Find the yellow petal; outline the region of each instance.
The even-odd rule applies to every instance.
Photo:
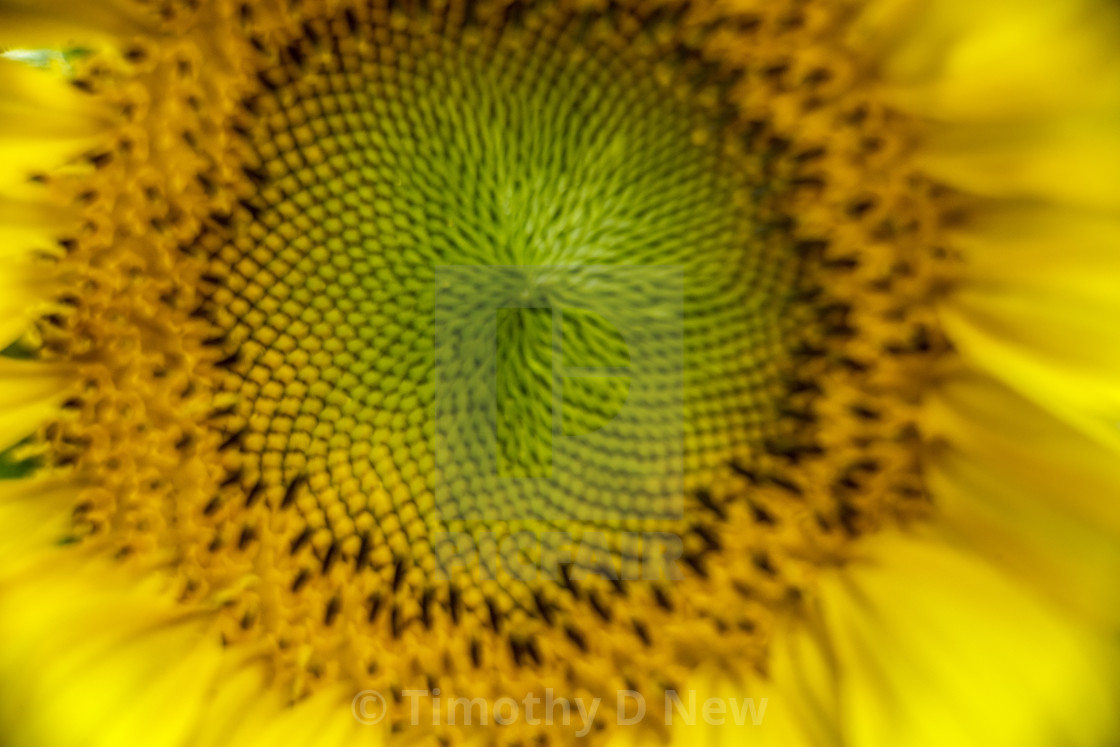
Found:
[[[71,370],[63,366],[47,364],[36,361],[16,360],[0,357],[0,411],[5,412],[0,424],[0,450],[6,449],[22,439],[32,435],[41,424],[57,413],[58,407],[70,393],[73,382]]]
[[[1063,117],[1052,120],[1011,124],[1001,123],[981,126],[939,127],[928,137],[916,159],[923,171],[936,180],[977,195],[1004,198],[1035,198],[1055,201],[1062,204],[1112,210],[1120,208],[1120,188],[1114,176],[1120,171],[1120,140],[1115,136],[1120,127],[1120,110],[1097,114]]]
[[[1060,113],[1114,110],[1120,101],[1120,51],[1114,42],[1120,30],[1120,14],[1114,4],[1093,0],[990,0],[980,3],[958,0],[919,3],[912,0],[883,0],[871,3],[854,31],[854,43],[864,52],[867,44],[878,41],[884,47],[878,73],[891,104],[910,113],[944,122],[993,122]]]
[[[67,79],[51,71],[41,70],[16,61],[0,58],[0,165],[0,187],[25,181],[32,173],[51,169],[100,142],[110,122],[103,105],[74,87]]]
[[[787,620],[776,630],[768,668],[770,674],[747,677],[732,675],[714,666],[699,669],[689,681],[679,700],[690,707],[686,712],[694,717],[692,723],[685,722],[675,709],[670,733],[672,745],[703,745],[707,747],[735,747],[746,744],[762,747],[838,747],[843,744],[838,717],[834,667],[830,652],[821,643],[820,632],[812,621],[800,619],[795,622]],[[708,700],[723,708],[705,719],[703,708]]]
[[[1120,333],[1114,320],[1120,317],[1120,299],[1115,291],[1120,283],[1120,255],[1115,251],[1120,238],[1120,217],[1011,202],[1006,205],[983,205],[965,226],[953,232],[949,239],[965,259],[958,291],[945,299],[941,317],[953,342],[967,360],[1097,438],[1120,447]]]
[[[893,107],[932,122],[915,158],[925,174],[970,194],[1004,198],[1038,198],[1100,209],[1120,208],[1120,190],[1114,176],[1120,166],[1120,142],[1115,136],[1120,120],[1120,8],[1101,0],[989,0],[983,3],[954,0],[919,2],[912,0],[881,0],[870,4],[860,23],[855,24],[852,42],[858,52],[878,57],[877,71],[883,98]]]
[[[965,290],[943,307],[942,318],[945,329],[962,356],[972,364],[998,378],[1092,436],[1116,447],[1120,442],[1117,424],[1120,413],[1120,339],[1111,305],[1063,305],[1050,294],[1031,294],[975,292]]]
[[[79,47],[113,41],[124,35],[136,33],[142,29],[142,20],[120,0],[98,0],[94,2],[80,2],[76,0],[56,0],[52,2],[40,2],[36,0],[4,0],[0,5],[0,45],[21,47],[60,48]]]
[[[1053,417],[989,377],[964,372],[943,383],[930,397],[923,424],[926,435],[941,444],[927,458],[927,478],[939,515],[984,554],[1067,607],[1102,623],[1120,623],[1120,514],[1120,472],[1116,453]]]
[[[965,255],[962,283],[970,288],[1018,289],[1030,292],[1039,291],[1062,294],[1063,302],[1076,305],[1084,299],[1099,304],[1116,299],[1116,287],[1120,280],[1120,216],[1014,202],[1002,205],[989,203],[970,215],[967,224],[954,229],[950,235],[953,246]]]
[[[865,558],[821,580],[819,602],[827,646],[835,662],[835,691],[845,743],[862,747],[916,747],[920,745],[1002,746],[1101,745],[1120,734],[1116,704],[1120,689],[1116,641],[1094,629],[1076,625],[969,551],[937,541],[887,534],[867,541]]]
[[[0,194],[0,243],[0,257],[5,260],[25,256],[32,250],[49,254],[57,254],[57,239],[76,232],[80,219],[73,207],[54,197],[45,186],[37,184],[21,184],[6,187]]]
[[[216,742],[241,747],[268,747],[279,744],[290,744],[311,747],[351,747],[386,744],[390,739],[389,725],[384,722],[368,725],[358,723],[351,709],[357,691],[341,687],[329,688],[293,705],[281,705],[273,692],[263,695],[257,708],[248,719],[242,719],[237,728],[227,736],[229,742]],[[393,741],[406,744],[417,739],[419,735],[406,730]]]
[[[54,259],[60,252],[58,240],[75,232],[77,216],[72,208],[53,202],[42,185],[17,185],[0,192],[0,259],[5,265],[5,272],[0,275],[0,350],[24,334],[33,320],[45,312],[51,299],[57,295],[61,287]]]
[[[771,653],[769,668],[771,684],[764,692],[772,692],[773,706],[763,731],[768,743],[778,747],[788,744],[809,744],[817,747],[842,744],[843,737],[838,710],[838,700],[834,685],[836,664],[830,652],[819,644],[820,636],[819,620],[814,619],[800,625],[787,622],[779,627]]]
[[[888,534],[865,540],[858,560],[823,573],[803,613],[773,635],[768,679],[737,680],[715,670],[702,671],[692,683],[700,697],[768,699],[765,714],[758,727],[702,724],[672,729],[673,744],[716,745],[907,747],[938,746],[1015,747],[1106,744],[1120,733],[1120,721],[1113,707],[1120,690],[1120,650],[1109,634],[1070,621],[970,551],[934,538]]]
[[[82,745],[112,747],[140,744],[168,747],[185,744],[184,737],[202,713],[224,653],[206,615],[178,605],[154,584],[142,581],[90,553],[72,549],[57,549],[54,558],[36,565],[35,569],[0,581],[0,635],[5,643],[0,652],[0,727],[7,745],[33,747]]]
[[[17,574],[43,560],[44,554],[56,552],[59,544],[71,530],[71,511],[80,488],[70,479],[46,476],[36,476],[24,479],[0,481],[0,579]]]
[[[0,349],[5,348],[25,334],[35,320],[49,307],[51,299],[59,287],[53,268],[43,262],[23,259],[9,262],[0,278]],[[0,242],[5,232],[0,228]]]
[[[247,663],[224,674],[204,717],[190,726],[190,737],[185,741],[194,747],[214,747],[237,744],[234,737],[241,725],[269,718],[274,712],[265,708],[265,701],[269,700],[267,675],[262,665]]]
[[[739,745],[756,745],[760,747],[826,747],[837,743],[833,722],[819,718],[820,714],[803,708],[810,701],[796,688],[779,689],[760,675],[746,678],[732,675],[714,666],[702,668],[691,677],[683,690],[674,693],[671,699],[648,703],[646,720],[669,724],[671,744],[692,747],[735,747]],[[638,745],[651,744],[652,739],[639,737],[631,743]],[[624,728],[619,735],[637,735],[641,732]],[[623,744],[617,738],[612,744]]]

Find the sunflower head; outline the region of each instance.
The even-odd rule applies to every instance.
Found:
[[[1008,355],[969,356],[980,329],[956,318],[987,256],[968,247],[1007,205],[935,149],[952,106],[913,81],[934,76],[929,48],[994,44],[939,3],[725,2],[694,0],[599,2],[114,2],[88,7],[0,2],[0,40],[64,51],[8,53],[0,66],[1,153],[16,155],[0,182],[0,236],[13,268],[0,326],[4,461],[0,508],[34,533],[0,533],[0,578],[15,589],[39,577],[43,599],[74,598],[55,615],[95,620],[111,652],[121,636],[141,635],[126,658],[143,659],[150,644],[184,656],[190,714],[222,714],[208,726],[167,728],[167,744],[221,743],[221,723],[327,726],[320,739],[346,739],[366,711],[346,706],[356,692],[380,697],[379,738],[540,744],[629,738],[624,712],[608,707],[561,725],[522,718],[498,731],[448,721],[449,703],[522,703],[545,694],[614,703],[619,691],[658,705],[690,687],[716,693],[761,681],[782,694],[781,726],[825,744],[848,738],[828,689],[852,650],[830,636],[865,625],[842,591],[864,562],[889,555],[918,576],[971,568],[950,553],[890,539],[901,531],[978,537],[941,467],[976,430],[953,431],[949,393],[990,385],[995,415],[964,418],[982,424],[1025,409],[1049,370]],[[1050,609],[983,570],[969,587],[1046,628]],[[1119,441],[1068,397],[1049,409],[1073,438]],[[869,604],[897,590],[896,569],[869,582]],[[1024,384],[991,384],[1001,361],[1017,361]],[[635,727],[643,739],[676,736],[660,716]],[[141,725],[125,719],[106,735],[131,735]],[[925,598],[900,594],[901,609],[921,609]],[[1001,448],[993,464],[1021,463]]]

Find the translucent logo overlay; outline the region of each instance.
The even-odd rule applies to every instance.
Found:
[[[443,520],[589,521],[680,518],[682,512],[683,372],[683,278],[680,266],[622,266],[604,265],[528,266],[454,265],[435,268],[435,415],[433,492],[436,510]]]

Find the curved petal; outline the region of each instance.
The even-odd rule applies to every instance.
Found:
[[[942,303],[941,314],[946,329],[963,358],[1092,435],[1120,449],[1120,327],[1115,323],[1120,316],[1120,256],[1115,250],[1120,237],[1120,218],[1060,208],[1013,203],[984,207],[950,239],[965,258],[959,288]]]
[[[336,686],[291,706],[269,682],[263,665],[253,661],[250,650],[224,647],[214,623],[214,605],[186,607],[171,596],[168,581],[157,572],[126,569],[87,547],[61,548],[54,546],[52,553],[39,555],[16,568],[5,565],[0,588],[0,730],[11,747],[128,747],[139,743],[159,747],[217,747],[288,744],[328,747],[385,744],[389,726],[359,724],[351,710],[352,692]],[[25,490],[23,505],[34,504],[30,490]]]
[[[281,705],[273,693],[265,694],[258,693],[252,710],[247,717],[239,714],[237,726],[225,735],[217,735],[213,744],[241,747],[265,747],[278,744],[291,744],[312,747],[352,747],[380,745],[390,743],[404,745],[415,743],[418,730],[406,730],[395,736],[390,734],[388,723],[363,724],[356,719],[352,710],[352,703],[358,693],[341,687],[332,687],[293,705]]]
[[[964,0],[877,0],[869,3],[852,31],[852,44],[865,55],[869,48],[879,49],[877,75],[883,93],[893,106],[914,115],[942,122],[972,123],[1020,121],[1058,114],[1115,111],[1120,103],[1120,59],[1115,42],[1120,29],[1120,13],[1115,5],[1099,0],[989,0],[981,4]]]
[[[1050,120],[951,127],[944,126],[932,131],[916,161],[926,174],[941,182],[981,196],[1005,198],[1035,198],[1105,210],[1120,210],[1120,190],[1114,177],[1120,168],[1120,143],[1115,134],[1120,127],[1120,109],[1100,113],[1062,116]]]
[[[927,459],[928,482],[940,516],[983,554],[1061,603],[1089,618],[1114,625],[1120,621],[1120,518],[1120,470],[1115,452],[1082,434],[986,375],[961,372],[943,383],[930,398],[925,419],[927,435],[937,443]]]
[[[68,367],[0,357],[0,410],[5,414],[0,423],[0,450],[6,449],[22,439],[32,435],[39,426],[58,411],[58,407],[69,394],[73,379],[73,373]]]
[[[61,75],[0,57],[0,164],[0,186],[7,186],[27,180],[33,169],[48,170],[98,143],[103,136],[108,122],[102,104],[80,91]],[[0,25],[3,25],[4,11],[0,8]]]
[[[822,576],[819,592],[821,643],[834,663],[832,686],[844,743],[864,747],[903,747],[944,744],[1021,747],[1032,745],[1098,745],[1120,732],[1114,705],[1119,694],[1117,642],[1094,629],[1076,625],[969,551],[940,541],[897,535],[884,535],[868,541],[863,556],[837,572]],[[775,640],[776,657],[794,639]]]
[[[203,611],[190,611],[153,585],[155,579],[141,580],[86,552],[57,550],[54,556],[37,564],[34,570],[5,578],[0,585],[0,633],[5,643],[0,652],[0,727],[7,743],[16,747],[147,744],[168,747],[184,744],[183,737],[198,718],[222,662],[223,651]]]
[[[0,581],[13,576],[42,561],[45,555],[56,551],[71,529],[71,510],[80,489],[69,479],[46,476],[36,476],[23,479],[0,479]]]
[[[137,32],[142,28],[140,19],[120,0],[100,0],[96,2],[81,2],[73,0],[59,0],[47,3],[34,0],[0,0],[0,45],[15,44],[55,48],[95,43]]]
[[[670,726],[670,744],[712,747],[733,747],[746,744],[762,747],[826,747],[840,744],[833,714],[820,711],[815,700],[814,685],[828,681],[817,667],[823,650],[816,646],[798,646],[798,641],[810,641],[804,631],[790,631],[795,637],[789,641],[792,654],[789,664],[806,668],[788,670],[791,679],[756,676],[745,680],[714,668],[698,671],[690,680],[686,690],[674,695],[674,699],[650,705],[656,717]],[[785,662],[773,662],[784,673]]]

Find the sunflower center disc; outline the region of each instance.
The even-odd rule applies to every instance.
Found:
[[[643,575],[641,532],[677,537],[677,552],[701,571],[700,550],[719,540],[685,520],[683,497],[729,480],[730,465],[775,433],[796,318],[789,310],[799,264],[767,201],[768,160],[732,133],[736,113],[694,97],[696,72],[675,47],[624,40],[611,32],[592,42],[593,19],[559,18],[539,34],[509,30],[484,51],[468,38],[435,40],[417,23],[292,42],[283,61],[261,72],[262,94],[250,101],[253,195],[236,214],[228,240],[214,252],[211,275],[222,279],[207,308],[231,351],[224,388],[240,396],[226,429],[242,460],[219,510],[210,506],[215,566],[233,538],[243,552],[261,542],[270,592],[247,592],[236,608],[233,639],[263,623],[296,669],[321,674],[342,645],[355,678],[397,688],[439,672],[447,692],[505,694],[501,686],[472,679],[469,667],[505,662],[534,673],[523,686],[540,690],[558,681],[598,688],[595,662],[627,656],[635,686],[657,688],[673,678],[675,650],[696,638],[651,632],[650,608],[669,616],[683,603],[717,632],[721,590],[714,586],[684,603],[664,575]],[[339,617],[374,628],[368,637],[347,637]],[[430,638],[442,621],[461,630],[450,640]],[[428,663],[418,650],[470,664]],[[584,626],[589,614],[607,626],[593,637]],[[570,670],[573,655],[589,661],[587,672]],[[755,623],[735,620],[748,638]],[[519,564],[510,568],[510,538]]]

